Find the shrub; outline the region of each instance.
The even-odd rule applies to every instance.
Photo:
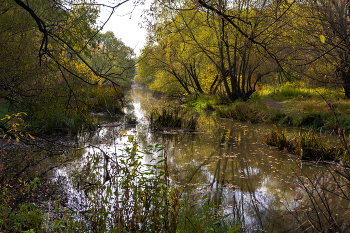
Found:
[[[176,232],[178,211],[179,209],[179,190],[170,187],[166,154],[158,156],[157,161],[153,158],[154,164],[144,164],[140,161],[143,157],[142,153],[149,154],[162,152],[163,148],[158,144],[154,146],[149,146],[149,152],[140,152],[138,149],[138,143],[134,142],[132,147],[124,150],[122,155],[109,155],[102,153],[91,156],[86,168],[88,179],[94,180],[94,187],[88,191],[87,198],[87,202],[89,213],[84,214],[91,232],[119,231],[122,232]],[[133,138],[129,136],[129,141],[132,142]]]
[[[25,231],[32,232],[37,232],[38,230],[42,230],[43,218],[41,211],[35,204],[31,203],[26,203],[20,205],[17,210],[14,211],[6,206],[0,205],[0,230],[8,232],[21,232]]]
[[[89,108],[90,111],[99,112],[104,112],[108,113],[112,115],[123,114],[123,101],[124,95],[123,91],[120,87],[106,86],[107,87],[101,86],[97,86],[99,87],[90,88],[85,91],[88,99],[89,100],[88,104]]]
[[[316,128],[320,128],[320,127],[324,126],[324,119],[325,119],[323,115],[316,113],[311,113],[313,114],[308,114],[304,116],[303,117],[298,124],[298,126],[307,126]]]
[[[273,111],[270,116],[269,116],[267,120],[268,120],[269,123],[277,123],[281,121],[282,119],[286,118],[286,114],[278,110],[274,111]]]

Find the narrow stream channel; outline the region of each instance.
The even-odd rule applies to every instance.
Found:
[[[128,138],[133,135],[143,150],[149,145],[162,144],[167,154],[171,180],[173,184],[184,188],[184,195],[195,205],[208,200],[217,205],[217,215],[232,214],[228,217],[245,227],[248,232],[266,230],[270,232],[282,232],[291,228],[285,221],[288,213],[286,206],[291,210],[298,209],[307,212],[309,208],[306,198],[296,198],[296,194],[304,192],[298,187],[292,188],[295,181],[295,172],[301,163],[292,155],[269,146],[264,143],[264,136],[271,131],[272,126],[253,124],[218,118],[210,114],[201,114],[199,119],[200,127],[199,132],[191,133],[167,131],[163,132],[152,132],[149,127],[149,123],[146,116],[152,107],[166,106],[171,101],[164,97],[154,98],[152,93],[144,87],[134,86],[131,92],[132,106],[127,111],[134,114],[139,124],[133,125],[125,125],[112,122],[107,123],[92,135],[90,134],[82,135],[79,139],[81,145],[91,144],[111,153],[116,153],[120,150],[130,146]],[[54,176],[74,176],[74,171],[78,169],[85,157],[99,149],[95,147],[87,147],[79,152],[80,158],[54,171]],[[311,176],[324,168],[323,166],[314,164],[302,165],[304,175]],[[69,178],[71,183],[67,186],[73,193],[77,185]],[[143,162],[148,163],[154,158],[150,155],[145,155]],[[70,202],[77,202],[76,198]]]

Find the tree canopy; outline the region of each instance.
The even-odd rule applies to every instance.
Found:
[[[259,81],[263,80],[279,80],[306,79],[319,85],[323,85],[331,83],[343,86],[345,95],[349,98],[348,55],[348,45],[349,36],[348,3],[339,1],[254,1],[250,0],[214,1],[205,1],[201,0],[189,1],[153,1],[146,20],[149,33],[148,44],[144,48],[141,58],[149,57],[146,62],[140,60],[138,81],[149,84],[154,90],[159,90],[163,87],[175,82],[179,92],[190,94],[195,93],[211,93],[220,87],[232,101],[239,99],[246,100],[255,92]]]
[[[85,121],[97,92],[93,89],[110,86],[114,91],[109,94],[117,97],[121,109],[122,105],[121,94],[121,87],[129,85],[134,74],[135,70],[134,52],[121,41],[111,32],[101,33],[102,26],[97,21],[101,6],[93,0],[58,0],[31,0],[27,1],[15,0],[4,0],[0,6],[0,44],[2,48],[0,52],[0,69],[2,74],[0,78],[0,97],[3,106],[7,104],[15,112],[21,111],[26,112],[30,118],[44,125],[51,121],[62,121],[67,125],[69,120],[75,119],[76,124],[78,114],[83,122]],[[116,9],[122,2],[109,7],[113,10]]]

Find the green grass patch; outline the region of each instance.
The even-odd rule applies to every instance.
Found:
[[[320,93],[326,98],[339,99],[343,99],[345,96],[342,89],[337,89],[330,87],[308,87],[308,85],[302,82],[287,82],[283,84],[275,86],[268,85],[264,86],[259,90],[259,94],[262,98],[272,100],[279,100],[296,99],[300,100],[313,98],[314,99],[321,99]]]
[[[205,111],[213,111],[215,110],[214,106],[220,103],[220,99],[219,96],[215,95],[207,95],[203,94],[199,96],[193,95],[188,97],[186,102],[185,106],[189,107],[193,107],[204,110]]]
[[[269,145],[275,146],[282,150],[285,150],[297,154],[301,159],[308,160],[335,160],[344,162],[344,164],[348,164],[349,156],[348,148],[350,148],[349,144],[346,149],[344,144],[339,143],[335,145],[330,145],[326,143],[324,138],[320,138],[317,134],[310,131],[306,131],[300,130],[299,134],[295,133],[293,138],[287,139],[286,132],[276,127],[270,134],[266,136],[266,143]]]
[[[198,117],[194,113],[190,113],[188,109],[183,107],[177,106],[179,107],[174,107],[168,106],[161,109],[156,108],[152,109],[149,117],[150,121],[151,127],[156,130],[163,130],[164,128],[177,129],[184,129],[188,131],[192,132],[196,130],[198,126]]]
[[[245,102],[238,100],[227,105],[214,105],[218,117],[231,118],[242,121],[249,121],[253,123],[259,123],[276,124],[288,126],[301,127],[313,129],[332,131],[337,131],[340,125],[346,132],[350,132],[350,100],[346,99],[342,91],[338,89],[316,88],[307,88],[306,84],[300,82],[288,83],[278,86],[265,86],[253,94],[249,100]],[[333,116],[335,112],[337,119]]]

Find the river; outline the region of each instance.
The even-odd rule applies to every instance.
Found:
[[[81,134],[78,139],[80,146],[95,145],[95,147],[86,147],[78,151],[78,159],[54,170],[53,177],[66,177],[65,187],[71,191],[67,203],[73,205],[79,202],[78,181],[74,180],[74,176],[88,156],[101,149],[109,153],[117,153],[122,149],[131,146],[129,139],[131,134],[138,141],[142,151],[147,149],[148,145],[162,144],[165,148],[161,153],[167,154],[170,177],[172,185],[184,188],[183,195],[196,206],[209,200],[217,206],[217,215],[228,215],[227,220],[239,224],[249,232],[281,232],[297,228],[312,211],[312,207],[302,186],[297,185],[299,178],[332,176],[322,164],[301,162],[295,156],[265,144],[265,135],[269,133],[273,127],[259,124],[253,124],[215,117],[214,114],[206,113],[199,114],[199,131],[192,133],[169,130],[159,132],[150,130],[147,116],[152,108],[168,106],[173,101],[175,105],[178,100],[154,95],[147,88],[140,86],[134,86],[130,93],[132,100],[130,107],[126,111],[136,117],[138,124],[122,124],[114,122],[101,120],[102,127],[96,132]],[[144,163],[149,163],[158,155],[146,155],[142,158]],[[342,203],[348,206],[349,202]],[[298,213],[294,218],[293,213]]]

